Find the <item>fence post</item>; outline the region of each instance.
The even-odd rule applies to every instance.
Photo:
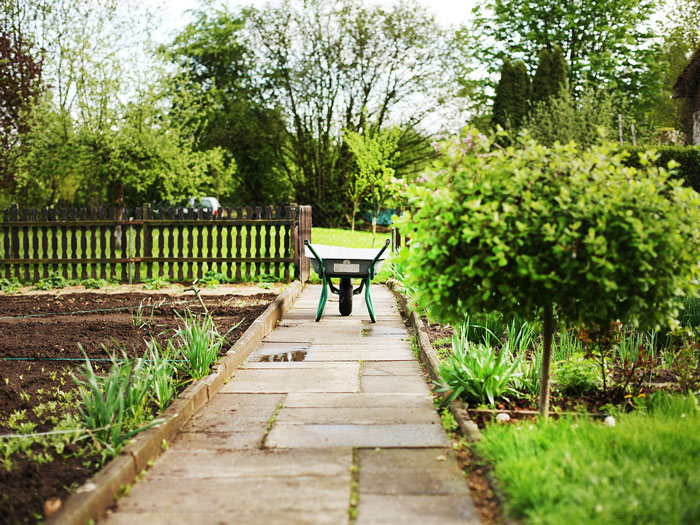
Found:
[[[299,206],[297,209],[297,216],[295,224],[295,229],[296,237],[294,245],[295,251],[295,277],[299,279],[302,283],[309,279],[310,273],[310,261],[305,257],[304,244],[304,239],[311,241],[312,219],[312,206]]]

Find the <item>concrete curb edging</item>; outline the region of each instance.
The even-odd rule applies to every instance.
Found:
[[[419,350],[419,357],[425,366],[428,373],[431,379],[436,382],[439,380],[439,365],[440,361],[430,342],[426,329],[420,316],[409,307],[407,298],[403,295],[399,289],[399,283],[392,279],[388,279],[387,284],[396,297],[402,312],[409,320],[411,325],[415,332],[417,339]],[[481,435],[477,425],[470,417],[463,402],[457,398],[448,405],[463,434],[470,442],[480,441]]]
[[[101,516],[115,501],[124,487],[133,482],[141,472],[167,448],[167,444],[200,408],[213,397],[276,325],[278,321],[291,307],[303,289],[303,283],[294,280],[249,327],[240,338],[219,361],[212,374],[189,385],[160,416],[165,421],[136,435],[122,451],[103,468],[68,497],[60,511],[46,520],[47,525],[73,525],[86,523]]]

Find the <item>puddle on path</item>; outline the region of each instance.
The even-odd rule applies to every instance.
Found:
[[[305,350],[299,350],[295,351],[290,351],[273,354],[262,354],[255,356],[252,362],[299,362],[304,360],[308,352]]]

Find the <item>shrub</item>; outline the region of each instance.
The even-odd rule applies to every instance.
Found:
[[[672,171],[672,176],[683,180],[684,184],[700,192],[700,146],[656,146],[654,149],[658,157],[654,162],[659,166],[666,167],[670,161],[675,161],[679,165]],[[646,147],[625,147],[624,151],[628,151],[629,155],[624,161],[625,166],[633,167],[638,169],[642,167],[645,157]]]
[[[444,321],[459,321],[465,311],[500,311],[507,317],[518,315],[529,320],[539,311],[543,317],[544,349],[540,410],[546,415],[554,304],[561,317],[575,323],[605,328],[615,319],[653,327],[677,315],[677,296],[693,288],[692,280],[698,273],[700,194],[683,186],[663,168],[651,165],[652,155],[641,154],[639,169],[624,166],[624,157],[614,145],[596,146],[582,152],[574,143],[546,148],[523,135],[514,147],[494,148],[491,141],[469,130],[464,136],[446,140],[432,169],[422,175],[428,183],[410,190],[414,215],[402,218],[399,223],[412,229],[410,249],[401,255],[409,278],[416,284],[419,304],[430,304],[434,316]]]
[[[561,362],[556,365],[554,375],[557,390],[567,395],[582,395],[599,389],[603,384],[600,367],[596,361],[591,359],[575,358],[570,360]]]

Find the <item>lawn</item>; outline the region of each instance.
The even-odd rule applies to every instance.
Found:
[[[346,230],[342,229],[322,228],[313,227],[312,232],[312,244],[334,245],[357,248],[373,248],[372,244],[373,236],[371,232]],[[391,266],[389,262],[391,258],[389,257],[376,277],[372,282],[384,282],[392,276]],[[377,233],[376,240],[374,247],[379,250],[387,238],[391,238],[391,233]],[[318,277],[314,272],[310,282],[318,282]],[[390,251],[391,246],[386,250]]]
[[[547,423],[529,423],[510,425],[487,425],[477,449],[491,465],[508,498],[506,509],[510,516],[528,523],[547,524],[574,523],[623,524],[652,523],[677,524],[700,523],[700,410],[696,397],[671,396],[661,393],[653,396],[636,412],[619,415],[615,426],[608,426],[598,421],[571,418]]]

